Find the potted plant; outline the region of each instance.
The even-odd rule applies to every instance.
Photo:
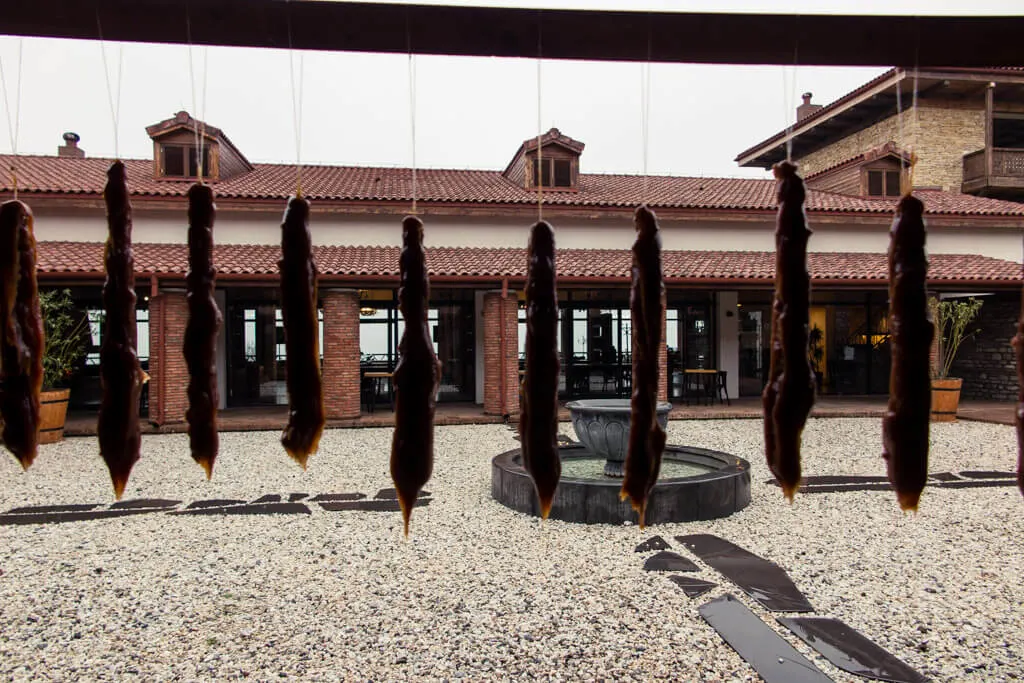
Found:
[[[937,342],[937,352],[932,368],[931,416],[933,421],[956,421],[962,379],[949,377],[950,370],[963,341],[976,334],[979,329],[969,329],[976,318],[984,301],[972,297],[967,299],[954,299],[940,300],[933,298],[929,301]]]
[[[62,439],[70,391],[67,385],[85,353],[85,336],[88,331],[86,319],[77,313],[69,289],[41,291],[39,297],[44,326],[45,340],[43,362],[43,390],[41,394],[41,409],[39,431],[39,444],[56,443]]]
[[[823,377],[822,364],[824,360],[825,354],[823,343],[823,332],[819,326],[815,324],[809,332],[808,339],[808,360],[814,372],[817,391],[821,393],[823,384]]]

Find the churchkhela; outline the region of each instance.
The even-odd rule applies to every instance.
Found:
[[[102,394],[97,428],[100,452],[110,472],[116,498],[121,498],[132,468],[140,457],[141,435],[139,420],[140,395],[143,384],[142,373],[136,349],[137,336],[134,261],[132,242],[132,217],[124,163],[116,160],[107,171],[108,179],[104,192],[107,210],[108,230],[104,259],[106,277],[102,294],[104,311],[102,343],[100,353],[100,370]]]
[[[286,358],[286,384],[289,401],[288,422],[280,439],[287,453],[305,469],[309,456],[317,451],[325,423],[325,416],[319,347],[317,300],[317,272],[313,257],[309,221],[310,203],[298,194],[289,199],[282,225],[282,257],[279,262]]]
[[[390,462],[390,471],[403,517],[404,535],[408,536],[410,519],[418,494],[431,477],[434,457],[434,440],[433,427],[441,367],[434,350],[427,319],[429,292],[429,283],[423,244],[423,224],[417,217],[409,216],[402,221],[402,247],[399,259],[400,281],[398,296],[399,308],[405,325],[399,346],[399,361],[393,374],[395,398],[395,421]]]
[[[519,426],[523,465],[533,482],[538,498],[541,518],[548,518],[561,473],[561,465],[557,443],[558,421],[558,393],[559,361],[557,343],[558,305],[556,287],[556,257],[554,231],[548,223],[540,221],[531,228],[528,247],[527,281],[525,290],[527,327],[525,345],[525,372],[521,393],[521,413]]]
[[[636,238],[632,250],[632,281],[630,298],[633,339],[632,350],[633,388],[631,399],[631,423],[620,498],[630,500],[632,507],[638,512],[640,528],[644,527],[645,513],[650,494],[658,478],[666,437],[665,432],[657,422],[657,400],[662,327],[665,310],[665,297],[661,258],[661,240],[656,217],[645,205],[635,211]]]
[[[3,327],[0,331],[0,416],[3,422],[2,438],[5,446],[26,470],[37,456],[40,412],[40,395],[43,375],[44,331],[38,292],[36,269],[37,254],[32,213],[28,206],[16,199],[0,204],[0,323]]]
[[[814,402],[814,377],[807,351],[809,318],[810,278],[807,268],[807,247],[810,234],[804,210],[805,188],[794,164],[783,161],[772,169],[778,182],[777,198],[779,203],[776,234],[776,268],[771,330],[770,362],[768,380],[762,396],[764,417],[765,451],[767,464],[789,500],[793,499],[801,480],[801,436]]]
[[[931,397],[929,352],[934,338],[934,327],[928,316],[926,234],[923,203],[908,192],[899,201],[891,232],[888,256],[889,282],[889,324],[891,353],[890,382],[888,407],[882,423],[883,457],[886,461],[888,477],[896,493],[901,510],[916,510],[927,479]]]
[[[223,318],[214,297],[215,283],[213,228],[216,208],[211,186],[197,183],[188,190],[188,247],[189,269],[186,275],[188,319],[184,337],[183,352],[189,375],[187,393],[189,406],[186,413],[192,458],[204,468],[208,480],[211,476],[219,445],[217,422],[218,392],[216,373],[216,341]]]

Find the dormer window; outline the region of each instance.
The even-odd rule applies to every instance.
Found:
[[[570,159],[545,158],[541,157],[538,164],[538,159],[533,159],[533,169],[532,186],[556,189],[571,189],[575,186],[573,180],[574,172],[574,160]]]
[[[153,172],[155,178],[171,181],[192,180],[197,178],[201,169],[203,179],[213,182],[229,179],[254,170],[252,165],[231,142],[220,129],[192,118],[186,111],[180,111],[173,117],[147,127],[146,131],[153,142],[154,154]],[[202,143],[201,166],[200,159],[198,141]]]
[[[900,172],[889,170],[867,170],[867,195],[871,197],[888,198],[896,198],[900,196]]]
[[[199,172],[198,160],[199,156],[195,145],[171,144],[160,144],[161,176],[169,178],[194,178],[198,176]],[[203,176],[211,177],[209,146],[204,146],[202,150],[203,167]]]
[[[584,148],[583,143],[563,135],[556,127],[539,137],[533,137],[525,140],[503,173],[511,182],[529,191],[535,190],[539,187],[557,191],[574,192],[579,191],[580,179],[580,156]]]

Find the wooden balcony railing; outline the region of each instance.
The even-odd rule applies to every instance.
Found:
[[[993,148],[978,150],[963,156],[963,181],[962,192],[973,193],[981,192],[986,194],[1010,191],[1016,192],[1024,190],[1024,149]]]
[[[987,174],[986,150],[983,149],[967,154],[963,158],[963,183],[986,178]]]

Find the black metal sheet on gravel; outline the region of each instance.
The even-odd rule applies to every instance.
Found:
[[[207,508],[220,508],[233,505],[240,505],[246,503],[246,500],[230,499],[210,499],[208,500],[204,500],[196,501],[188,505],[186,509],[191,510]]]
[[[968,480],[941,482],[933,485],[938,488],[980,488],[1016,486],[1016,479],[981,479],[979,480]]]
[[[123,509],[119,510],[103,509],[97,510],[74,512],[56,512],[37,514],[26,513],[14,514],[0,514],[0,526],[61,523],[87,521],[123,517],[154,512],[154,509]]]
[[[277,494],[267,494],[251,502],[254,504],[273,503],[282,501],[281,495]]]
[[[78,504],[56,505],[29,506],[12,508],[5,514],[41,514],[71,512],[81,512],[93,510],[101,504]]]
[[[111,505],[109,509],[145,509],[154,511],[176,507],[181,504],[181,500],[161,499],[153,499],[146,498],[142,499],[133,499],[116,502]]]
[[[385,500],[397,500],[397,492],[395,488],[384,488],[379,490],[375,496],[376,499]],[[430,492],[422,489],[417,496],[421,498],[430,496]]]
[[[699,597],[713,588],[718,584],[686,576],[671,575],[667,577],[683,590],[686,595],[691,598]]]
[[[692,561],[676,553],[668,551],[661,551],[647,559],[643,566],[643,571],[673,571],[694,572],[699,571],[699,567]]]
[[[995,479],[1016,478],[1016,473],[1014,472],[1000,471],[960,471],[960,476],[971,479]]]
[[[709,601],[699,608],[699,613],[739,655],[753,667],[766,683],[826,683],[832,680],[806,659],[734,596],[727,594],[720,598]]]
[[[354,493],[334,493],[318,494],[310,500],[317,502],[326,501],[347,501],[358,500],[366,498],[366,494],[356,492]]]
[[[311,510],[306,505],[299,503],[278,502],[274,503],[235,505],[223,507],[208,507],[173,511],[168,514],[176,515],[258,515],[277,514],[311,514]]]
[[[848,625],[836,619],[816,617],[781,617],[777,620],[838,668],[858,676],[894,683],[922,683],[928,679]]]
[[[677,541],[683,544],[705,562],[738,586],[770,611],[791,612],[814,612],[813,607],[781,567],[726,540],[710,534],[697,534],[676,537]]]
[[[817,476],[808,476],[803,479],[802,484],[807,485],[831,485],[852,484],[875,483],[883,483],[888,481],[887,476],[859,475],[821,475]]]
[[[381,512],[400,512],[400,507],[397,500],[358,500],[356,501],[325,501],[319,502],[320,507],[326,511],[358,511]],[[413,507],[423,507],[429,504],[430,499],[418,499]]]
[[[648,552],[658,550],[666,550],[671,547],[665,539],[659,535],[655,535],[635,547],[635,552]]]
[[[850,485],[825,485],[805,486],[801,487],[800,492],[809,494],[822,493],[857,492],[862,491],[888,491],[892,489],[891,485],[887,482],[883,483],[878,483],[871,482],[867,483]]]

